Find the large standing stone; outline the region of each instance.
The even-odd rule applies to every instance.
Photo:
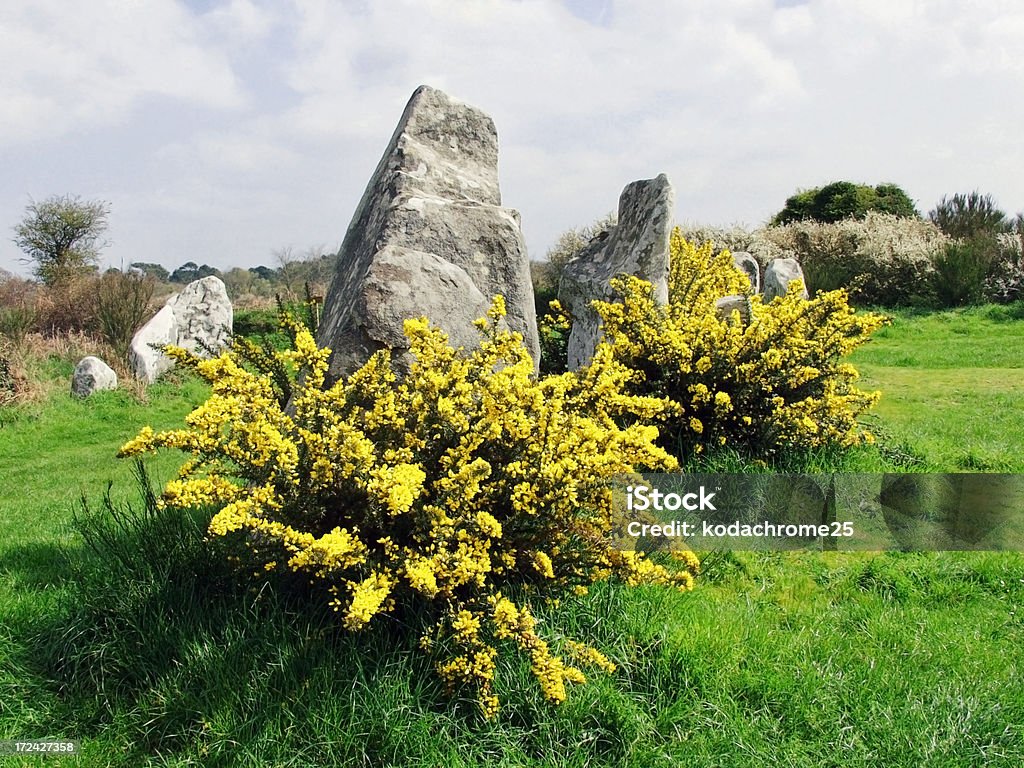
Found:
[[[96,391],[105,390],[113,390],[117,388],[118,381],[116,373],[100,358],[92,356],[87,356],[78,363],[73,373],[71,388],[73,394],[79,397],[87,397]]]
[[[472,322],[483,314],[496,293],[505,296],[508,327],[522,334],[533,360],[539,360],[539,345],[529,261],[517,211],[501,207],[497,168],[498,146],[494,123],[485,113],[424,85],[414,92],[382,158],[368,184],[343,241],[318,332],[318,343],[332,349],[329,374],[335,378],[355,371],[375,350],[391,347],[399,369],[409,365],[408,344],[401,330],[405,319],[425,316],[448,333],[454,345],[475,345],[480,338]]]
[[[600,336],[600,318],[590,305],[595,299],[610,301],[616,297],[610,286],[610,279],[621,273],[635,275],[652,283],[657,301],[666,304],[668,295],[669,240],[674,208],[674,192],[666,176],[662,174],[655,179],[635,181],[625,187],[619,199],[618,224],[595,238],[566,265],[559,287],[559,300],[573,316],[573,326],[568,342],[568,367],[574,370],[588,363],[592,357]]]
[[[803,271],[795,258],[776,258],[770,262],[765,271],[764,280],[764,295],[763,299],[765,303],[769,302],[777,296],[782,296],[786,295],[790,283],[798,278],[804,284],[801,294],[804,299],[809,297]]]
[[[174,365],[174,361],[162,353],[159,348],[166,345],[179,346],[205,358],[228,346],[233,326],[233,309],[223,282],[215,276],[208,276],[188,284],[181,292],[170,297],[160,311],[136,333],[132,340],[129,356],[130,365],[136,378],[151,383]]]

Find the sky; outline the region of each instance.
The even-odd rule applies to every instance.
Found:
[[[28,275],[12,233],[31,202],[62,194],[110,203],[104,266],[154,261],[172,269],[188,261],[224,268],[274,264],[274,250],[336,249],[411,93],[425,83],[488,112],[498,127],[503,205],[519,210],[531,258],[542,258],[562,231],[590,223],[614,208],[625,184],[665,172],[675,187],[678,223],[760,226],[796,191],[842,179],[863,183],[897,182],[925,213],[944,195],[975,190],[992,195],[1008,214],[1024,210],[1024,41],[1024,4],[1015,0],[286,0],[3,0],[0,11],[0,268]]]

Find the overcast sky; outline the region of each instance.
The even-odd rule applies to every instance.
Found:
[[[1012,214],[1024,208],[1024,4],[1016,0],[561,0],[90,0],[3,0],[0,9],[0,267],[25,274],[11,232],[30,200],[63,193],[110,201],[111,212],[105,263],[158,262],[172,269],[189,260],[224,267],[274,263],[270,252],[283,246],[336,248],[410,94],[419,83],[435,86],[490,113],[498,127],[503,204],[520,210],[531,257],[541,258],[560,232],[611,211],[625,183],[666,172],[676,188],[678,222],[763,224],[795,190],[839,180],[900,183],[924,213],[944,194],[979,189]]]

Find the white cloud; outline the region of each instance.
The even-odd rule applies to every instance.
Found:
[[[185,9],[170,0],[123,1],[103,0],[72,6],[62,0],[8,0],[0,13],[0,96],[9,119],[0,123],[0,146],[27,139],[42,139],[74,133],[90,126],[115,124],[130,118],[129,110],[141,96],[165,96],[208,107],[229,108],[242,105],[244,98],[222,52],[202,39],[198,23]]]
[[[8,169],[0,188],[0,229],[9,229],[30,193],[93,191],[114,201],[111,257],[179,264],[188,259],[225,266],[262,260],[274,246],[340,242],[356,203],[414,87],[427,82],[492,114],[500,136],[504,202],[520,209],[531,250],[538,257],[561,231],[607,213],[628,181],[666,172],[676,185],[679,219],[758,223],[777,211],[795,189],[837,180],[900,183],[925,211],[943,194],[980,188],[1014,211],[1024,206],[1020,140],[1024,62],[1017,42],[1024,37],[1024,7],[1012,0],[918,2],[914,0],[813,0],[798,4],[758,0],[620,0],[595,4],[576,0],[394,0],[388,2],[225,0],[198,12],[170,0],[129,3],[104,0],[71,17],[59,0],[41,0],[0,9],[0,96],[11,119],[0,125],[0,155]],[[2,148],[36,136],[49,136],[72,164],[59,175],[46,160]],[[155,94],[180,108],[133,108]],[[12,246],[0,243],[0,266],[9,266]],[[113,136],[82,135],[100,124]]]

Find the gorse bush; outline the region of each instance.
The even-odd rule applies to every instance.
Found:
[[[791,284],[789,293],[765,305],[759,296],[749,296],[750,323],[744,323],[735,312],[728,318],[719,317],[715,302],[726,295],[750,293],[749,279],[734,264],[728,250],[713,256],[710,242],[699,248],[686,240],[677,228],[670,240],[669,303],[657,304],[650,284],[633,276],[612,281],[622,303],[596,302],[595,306],[604,323],[604,334],[617,359],[637,372],[633,385],[636,394],[671,400],[673,407],[660,412],[662,444],[682,458],[724,445],[757,458],[771,458],[789,451],[831,445],[848,446],[871,438],[858,427],[857,417],[877,401],[879,394],[860,391],[854,385],[858,372],[841,359],[868,339],[869,335],[887,321],[880,315],[854,312],[844,290],[821,293],[811,301],[801,299],[798,281]]]
[[[526,656],[547,700],[556,704],[566,698],[566,684],[586,680],[579,666],[613,667],[598,650],[567,640],[543,639],[527,600],[554,600],[584,593],[593,582],[615,576],[629,583],[663,583],[689,590],[698,563],[688,552],[671,568],[610,547],[608,534],[615,524],[608,478],[640,467],[672,469],[677,462],[656,445],[657,428],[642,424],[669,407],[662,399],[622,394],[631,372],[613,360],[607,346],[584,371],[538,379],[519,335],[498,329],[505,305],[497,296],[487,319],[479,322],[483,340],[467,356],[452,350],[445,335],[422,320],[405,322],[414,362],[402,382],[395,381],[387,351],[378,352],[359,371],[329,387],[324,384],[329,350],[318,348],[307,328],[287,320],[295,348],[276,353],[276,362],[292,368],[290,403],[269,375],[243,367],[233,352],[202,361],[177,348],[169,352],[212,384],[212,396],[186,418],[186,428],[159,433],[147,428],[121,449],[126,457],[166,446],[192,454],[177,478],[166,485],[161,503],[175,507],[213,506],[209,535],[238,549],[234,556],[259,573],[304,576],[320,587],[346,630],[357,631],[390,612],[429,616],[420,644],[453,694],[463,689],[476,697],[486,715],[493,716],[499,705],[494,682],[499,652],[517,649]]]

